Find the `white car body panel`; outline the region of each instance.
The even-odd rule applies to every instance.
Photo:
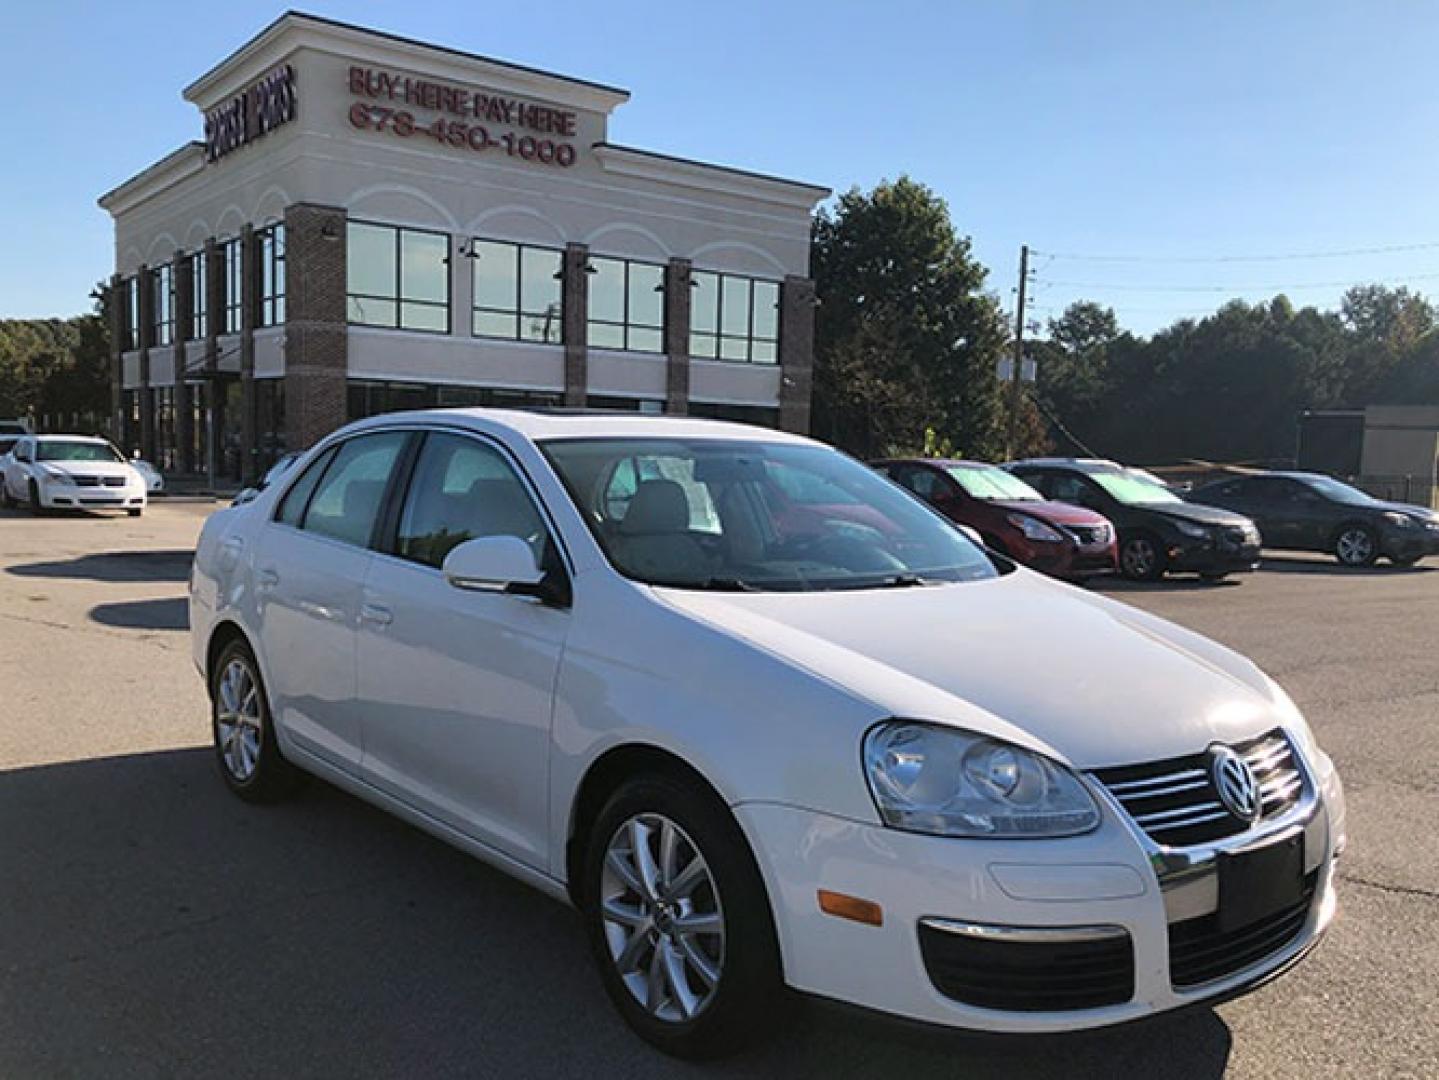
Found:
[[[788,983],[805,991],[940,1024],[1008,1031],[1064,1030],[1118,1022],[1221,992],[1284,964],[1310,946],[1334,913],[1333,862],[1344,841],[1343,787],[1289,698],[1247,660],[1197,635],[1126,606],[1020,570],[991,580],[923,588],[799,594],[699,592],[639,585],[613,570],[534,438],[671,435],[806,443],[796,436],[713,422],[632,417],[554,417],[477,409],[380,416],[336,433],[250,503],[211,515],[197,549],[191,593],[192,655],[203,673],[217,626],[234,625],[249,639],[265,677],[281,746],[291,760],[550,893],[563,897],[576,794],[594,763],[616,747],[648,746],[675,754],[702,775],[734,810],[769,889]],[[892,717],[938,722],[1025,746],[1080,771],[1173,757],[1284,727],[1314,789],[1304,815],[1306,863],[1321,872],[1320,898],[1302,935],[1256,969],[1189,995],[1171,990],[1165,961],[1167,905],[1145,837],[1089,778],[1104,819],[1095,832],[1061,840],[954,840],[884,828],[861,768],[861,741],[873,724]],[[390,427],[461,430],[502,445],[520,466],[563,548],[574,604],[562,610],[522,597],[459,591],[432,570],[275,524],[277,502],[331,440]],[[1123,925],[1135,939],[1136,995],[1128,1005],[1069,1013],[1002,1013],[963,1006],[936,991],[920,962],[914,923],[931,915],[1022,926]],[[862,926],[819,913],[817,887],[874,899],[885,907],[883,927]],[[1213,880],[1187,884],[1186,904],[1214,904]]]
[[[120,461],[25,461],[16,456],[16,451],[26,447],[33,457],[37,447],[47,442],[80,442],[109,448],[107,440],[88,436],[45,435],[23,437],[4,458],[0,481],[8,498],[15,503],[28,503],[33,483],[41,509],[118,509],[143,510],[147,502],[147,487],[141,475],[130,464]]]

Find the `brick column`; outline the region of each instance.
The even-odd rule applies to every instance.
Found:
[[[780,310],[780,429],[804,435],[810,430],[813,371],[814,310],[816,299],[814,282],[806,277],[786,276],[781,289]]]
[[[153,282],[148,265],[143,264],[137,269],[138,311],[140,324],[138,328],[139,356],[139,378],[140,388],[138,392],[140,418],[139,447],[142,457],[150,461],[155,460],[155,422],[154,393],[151,385],[149,349],[154,345],[154,297]],[[124,451],[128,454],[136,447],[126,447]]]
[[[347,421],[348,332],[346,305],[347,252],[347,221],[345,209],[311,204],[295,204],[286,209],[285,429],[289,450],[306,449]]]
[[[259,267],[255,230],[248,222],[241,228],[241,319],[240,342],[241,425],[240,467],[241,481],[248,485],[258,478],[256,469],[257,431],[256,398],[254,383],[254,334],[258,318],[259,284]]]
[[[217,376],[218,366],[218,339],[223,319],[225,290],[220,245],[214,237],[208,237],[204,244],[206,271],[205,287],[207,312],[202,367],[205,378],[206,397],[205,426],[205,455],[210,479],[217,477],[221,464],[222,448],[220,434],[222,411],[218,404],[220,387]]]
[[[112,420],[111,433],[112,440],[122,447],[125,440],[125,422],[123,404],[123,362],[122,355],[124,350],[126,319],[125,307],[126,299],[122,285],[123,278],[117,273],[110,278],[107,294],[107,306],[106,311],[111,344],[110,355],[110,399]]]
[[[186,255],[183,251],[176,251],[173,266],[175,288],[174,376],[175,380],[174,403],[174,429],[177,446],[176,465],[179,472],[188,473],[194,470],[193,447],[194,438],[191,401],[191,386],[186,380],[186,343],[191,339],[194,304],[193,284]]]
[[[588,248],[585,244],[571,243],[566,245],[563,262],[563,313],[562,318],[565,358],[564,404],[568,406],[583,407],[587,401],[587,332],[588,310]]]
[[[667,357],[667,387],[665,409],[667,413],[683,415],[688,413],[690,380],[690,340],[692,297],[692,276],[690,259],[673,258],[666,264],[664,286],[665,349]]]

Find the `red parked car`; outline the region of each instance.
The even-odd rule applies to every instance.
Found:
[[[1021,479],[991,464],[956,460],[906,459],[875,462],[872,466],[936,508],[954,522],[971,527],[981,535],[988,546],[1026,566],[1055,577],[1076,580],[1114,572],[1117,567],[1117,533],[1111,523],[1097,512],[1065,503],[1050,501]]]

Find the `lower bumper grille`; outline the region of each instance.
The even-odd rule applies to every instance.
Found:
[[[1293,905],[1245,926],[1226,931],[1219,931],[1219,917],[1216,913],[1172,924],[1169,928],[1170,977],[1172,985],[1178,989],[1195,987],[1239,972],[1280,951],[1297,937],[1307,920],[1317,886],[1318,870],[1306,875],[1300,900]]]
[[[932,983],[945,996],[968,1005],[1004,1011],[1063,1011],[1095,1008],[1129,1002],[1134,994],[1134,966],[1132,942],[1127,932],[1117,927],[1091,939],[1070,941],[1020,941],[971,936],[920,923],[919,935],[922,957]]]

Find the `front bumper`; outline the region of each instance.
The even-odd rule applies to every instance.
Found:
[[[1411,559],[1439,555],[1439,531],[1425,527],[1418,527],[1407,529],[1387,528],[1381,536],[1380,550],[1383,555],[1393,559]]]
[[[1222,540],[1192,540],[1185,538],[1178,542],[1170,544],[1167,550],[1169,570],[1173,572],[1190,572],[1204,574],[1226,574],[1256,570],[1261,561],[1261,546],[1258,542],[1232,543]]]
[[[1030,550],[1019,554],[1018,561],[1031,568],[1050,576],[1065,579],[1097,576],[1114,573],[1117,569],[1117,548],[1113,541],[1107,544],[1079,545],[1073,543],[1033,545]]]
[[[1190,988],[1176,987],[1170,964],[1171,926],[1213,910],[1218,902],[1214,860],[1190,859],[1181,874],[1164,865],[1131,821],[1106,797],[1100,799],[1104,820],[1094,834],[1049,841],[959,840],[921,836],[772,803],[741,804],[735,810],[757,856],[774,909],[787,983],[803,992],[912,1020],[963,1029],[1013,1033],[1070,1031],[1111,1025],[1243,992],[1293,963],[1315,945],[1335,914],[1335,857],[1344,842],[1343,790],[1328,763],[1313,776],[1316,791],[1297,824],[1305,834],[1305,869],[1315,884],[1299,930],[1283,946],[1227,976]],[[1039,941],[1089,941],[1118,930],[1132,942],[1132,989],[1110,1004],[1054,1008],[1054,997],[995,999],[1005,1007],[980,1007],[947,995],[921,944],[925,926],[942,933],[1017,931]],[[882,906],[882,925],[865,925],[821,913],[816,900],[818,888],[866,899]],[[1029,984],[1052,990],[1058,979]]]
[[[147,495],[142,485],[130,484],[123,487],[83,486],[53,481],[37,484],[41,506],[48,509],[82,509],[86,510],[143,508],[147,502]]]

